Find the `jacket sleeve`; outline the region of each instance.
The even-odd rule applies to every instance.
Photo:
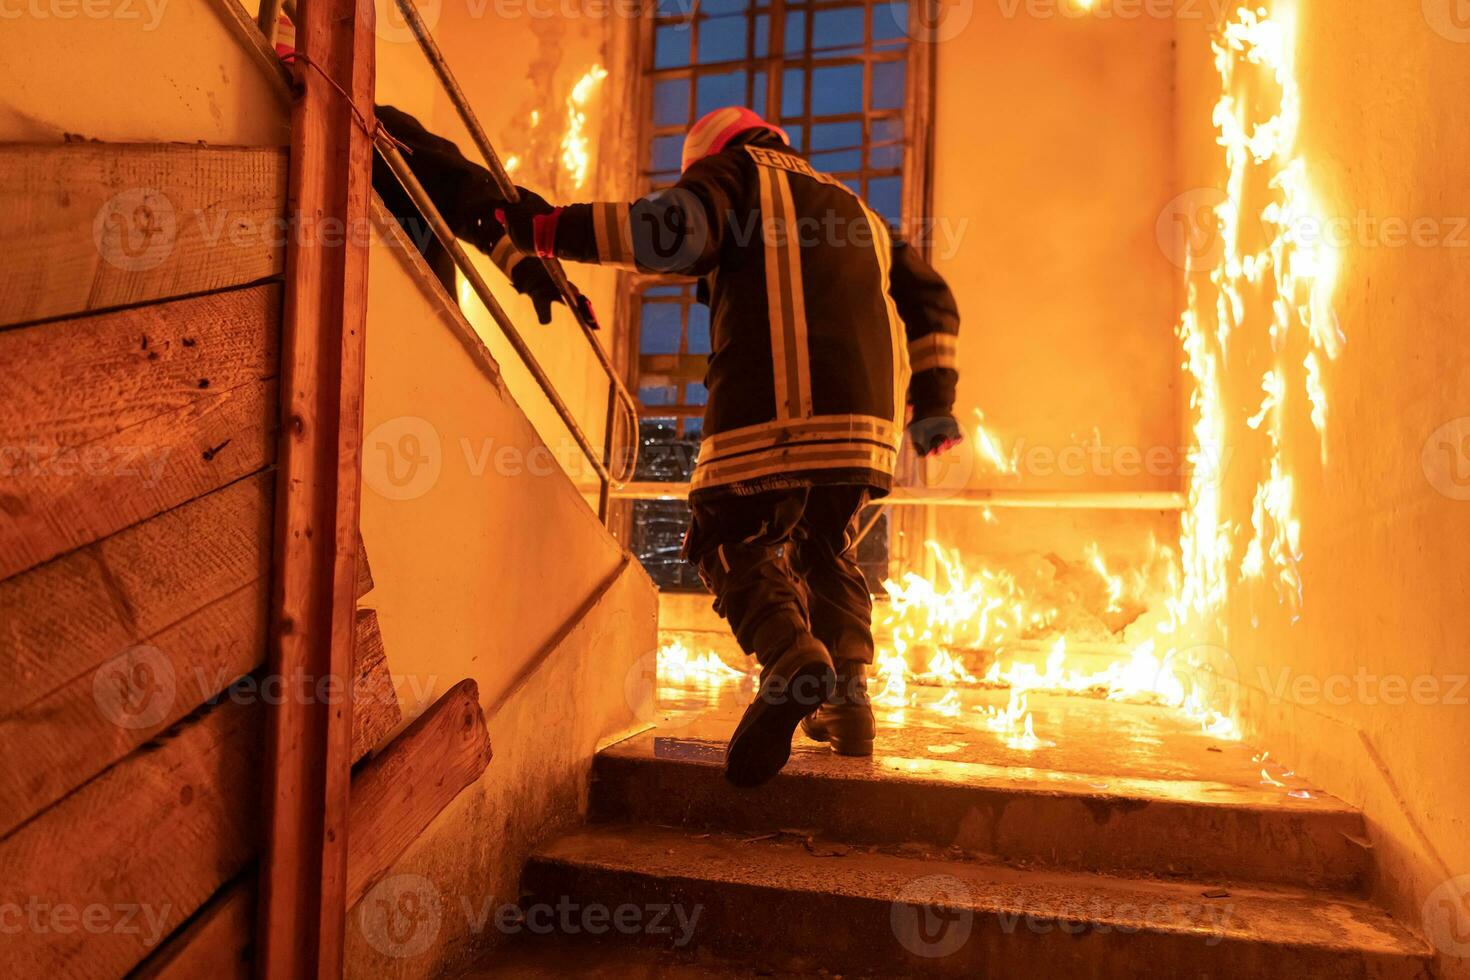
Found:
[[[427,130],[415,117],[391,106],[376,106],[376,116],[390,135],[403,145],[405,160],[456,237],[473,245],[487,255],[509,278],[515,266],[528,256],[517,249],[494,214],[494,209],[502,203],[502,197],[489,171],[465,158],[456,144]],[[408,219],[415,220],[419,217],[415,207]]]
[[[954,295],[943,278],[909,243],[895,236],[893,241],[890,292],[906,329],[912,374],[908,395],[916,419],[953,413],[958,378],[957,348],[959,327],[959,313]]]
[[[749,181],[748,167],[736,153],[720,153],[693,164],[676,185],[630,203],[602,202],[568,205],[555,211],[554,255],[567,260],[612,265],[648,272],[702,277],[714,269],[728,240],[736,233]]]

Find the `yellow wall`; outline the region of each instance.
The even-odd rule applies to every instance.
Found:
[[[938,44],[934,204],[936,265],[953,286],[962,312],[960,417],[968,425],[979,407],[1008,447],[1024,439],[1020,480],[1010,480],[979,464],[969,485],[1073,489],[1175,489],[1178,474],[1120,476],[1110,467],[1048,470],[1025,447],[1060,450],[1090,439],[1095,427],[1109,447],[1179,446],[1178,361],[1173,335],[1176,277],[1154,231],[1173,164],[1172,27],[1168,21],[1037,15],[1026,5],[981,3],[959,35]]]
[[[396,864],[389,881],[410,881],[441,910],[422,946],[406,947],[392,937],[371,894],[349,914],[348,976],[413,977],[436,975],[498,939],[492,921],[477,914],[517,900],[518,873],[532,846],[584,820],[592,754],[599,742],[638,721],[640,679],[649,669],[657,637],[657,593],[644,571],[607,535],[491,366],[475,359],[450,326],[453,313],[401,237],[375,241],[370,261],[362,530],[376,584],[364,603],[377,609],[394,680],[407,722],[465,676],[477,680],[495,754],[484,776],[451,804]]]
[[[402,251],[377,242],[370,260],[368,375],[365,411],[363,531],[378,586],[373,595],[408,716],[434,697],[410,689],[414,679],[440,693],[465,675],[476,677],[486,704],[491,704],[622,559],[622,551],[596,520],[500,379],[475,362],[445,321],[451,315],[427,282],[414,275]]]
[[[1152,17],[1075,16],[1067,0],[947,5],[938,24],[932,256],[956,293],[962,315],[958,418],[972,432],[978,408],[1007,456],[1015,453],[1018,473],[1004,474],[977,452],[973,438],[927,472],[930,485],[1073,491],[1177,490],[1182,484],[1179,360],[1174,332],[1179,272],[1157,234],[1158,216],[1169,196],[1174,159],[1172,22]],[[1052,512],[996,510],[989,524],[973,509],[942,508],[932,515],[924,532],[985,560],[1054,553],[1079,562],[1087,545],[1097,541],[1116,570],[1142,562],[1153,539],[1168,543],[1178,536],[1174,512],[1083,510]]]
[[[274,85],[265,65],[239,40],[222,11],[223,0],[194,0],[140,3],[9,5],[19,16],[6,15],[0,22],[0,141],[57,141],[67,134],[106,141],[201,141],[222,145],[284,145],[289,142],[289,115],[282,85]]]
[[[1299,10],[1298,71],[1302,100],[1301,153],[1328,219],[1347,220],[1332,307],[1347,342],[1342,354],[1322,371],[1329,409],[1325,442],[1320,446],[1300,387],[1303,338],[1292,335],[1279,353],[1271,349],[1261,297],[1251,295],[1226,357],[1224,399],[1233,456],[1224,478],[1225,517],[1235,524],[1229,598],[1218,642],[1232,654],[1247,695],[1244,707],[1248,736],[1332,792],[1366,809],[1382,874],[1378,887],[1407,920],[1444,941],[1454,905],[1424,900],[1446,880],[1470,872],[1470,796],[1461,755],[1470,738],[1469,565],[1463,551],[1470,534],[1470,441],[1470,363],[1464,354],[1470,309],[1470,185],[1464,176],[1470,145],[1460,94],[1470,90],[1470,27],[1448,19],[1452,4],[1381,0],[1352,4],[1321,0],[1278,0],[1265,6],[1279,13]],[[1283,411],[1283,459],[1294,480],[1301,533],[1303,604],[1295,614],[1267,580],[1240,579],[1237,566],[1250,537],[1251,499],[1269,447],[1243,423],[1261,404],[1260,375],[1272,365],[1284,366],[1290,383]],[[1180,24],[1181,168],[1175,191],[1201,188],[1218,196],[1224,175],[1207,114],[1220,91],[1201,24]],[[1470,976],[1470,947],[1445,945],[1447,975]],[[1470,878],[1435,896],[1464,898]],[[1461,905],[1457,933],[1470,935],[1470,913]],[[1395,230],[1422,222],[1418,241]]]

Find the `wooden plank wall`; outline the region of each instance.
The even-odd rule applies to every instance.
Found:
[[[275,533],[284,245],[278,222],[286,213],[286,157],[279,149],[82,143],[57,146],[0,145],[0,268],[0,526],[0,840],[0,904],[40,918],[0,943],[0,976],[247,976],[256,923],[257,868],[265,838],[266,705],[279,696],[265,681]],[[485,771],[490,746],[474,685],[466,681],[358,769],[347,823],[355,846],[342,882],[348,905],[380,878],[431,818]],[[361,761],[399,726],[401,717],[375,613],[359,609],[355,623],[349,763]],[[360,598],[373,584],[359,538],[355,594]]]
[[[286,152],[280,147],[188,147],[160,144],[69,143],[57,145],[0,145],[0,245],[0,327],[224,289],[282,274],[285,262]]]
[[[467,679],[456,685],[352,776],[348,865],[347,908],[361,901],[426,827],[462,790],[481,777],[492,755],[476,682]],[[217,980],[243,980],[253,974],[252,908],[256,898],[255,874],[249,871],[214,898],[185,929],[179,931],[139,968],[134,980],[194,980],[200,976]]]
[[[0,146],[0,268],[0,578],[0,903],[14,903],[41,922],[0,942],[0,976],[123,976],[247,868],[259,851],[266,691],[257,686],[265,655],[275,494],[287,175],[283,149],[74,143]],[[359,621],[369,659],[354,673],[361,754],[399,722],[374,617]],[[87,917],[101,915],[107,928],[86,927]],[[371,586],[363,560],[357,591]]]

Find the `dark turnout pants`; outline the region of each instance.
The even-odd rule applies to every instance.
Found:
[[[808,630],[827,647],[833,659],[873,663],[874,650],[871,626],[872,602],[867,583],[855,559],[858,520],[871,492],[867,486],[833,485],[775,490],[748,496],[725,496],[691,501],[692,517],[684,551],[715,596],[715,610],[730,624],[743,649],[766,665],[787,648],[794,637]]]

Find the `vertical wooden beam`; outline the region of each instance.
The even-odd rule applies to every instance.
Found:
[[[298,12],[288,216],[291,220],[282,344],[281,427],[273,592],[272,673],[283,693],[268,719],[265,783],[267,818],[260,896],[258,975],[278,980],[342,975],[347,876],[346,860],[352,731],[349,691],[354,637],[367,272],[374,77],[374,10],[372,0],[300,0]]]

